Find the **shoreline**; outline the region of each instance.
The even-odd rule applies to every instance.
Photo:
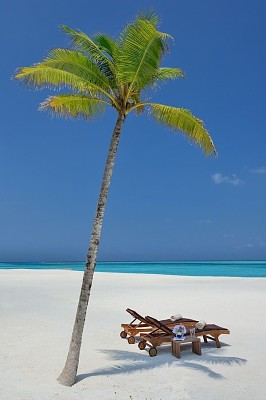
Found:
[[[230,399],[239,400],[253,398],[261,400],[266,397],[263,367],[266,352],[262,346],[266,324],[262,313],[266,306],[265,292],[266,280],[262,278],[187,276],[98,272],[95,273],[84,333],[77,382],[71,389],[58,384],[56,380],[63,366],[67,352],[77,304],[83,272],[70,270],[0,270],[0,305],[2,345],[0,349],[1,362],[0,371],[1,375],[0,394],[3,399],[38,400],[86,400],[90,397],[99,399],[140,400],[177,400],[201,400],[215,396],[215,400]],[[188,318],[201,319],[228,328],[232,334],[219,336],[223,347],[217,349],[214,342],[202,343],[202,356],[196,356],[189,347],[182,350],[180,359],[173,358],[169,345],[158,347],[158,356],[151,358],[146,350],[140,351],[137,345],[130,345],[119,336],[121,329],[120,324],[132,321],[131,316],[125,311],[128,306],[140,313],[160,319],[168,318],[173,314],[179,313]],[[256,329],[256,340],[253,340],[253,329]]]
[[[131,262],[111,262],[97,263],[95,271],[97,272],[120,273],[133,274],[152,275],[183,276],[225,277],[266,278],[266,262],[262,261],[247,261],[243,262],[240,261],[236,262],[164,262],[147,263]],[[0,263],[0,270],[10,270],[14,269],[19,270],[67,270],[84,272],[84,263],[69,263],[65,262],[49,263],[28,263],[22,262],[20,263]]]
[[[137,277],[144,276],[152,276],[161,277],[159,276],[169,277],[190,278],[207,278],[221,279],[225,278],[232,279],[266,279],[266,277],[262,276],[234,276],[212,275],[177,275],[173,274],[153,273],[146,273],[138,272],[140,273],[131,272],[99,271],[95,271],[94,274],[107,274],[128,275]],[[3,271],[27,271],[29,272],[34,271],[45,272],[43,271],[50,272],[70,272],[79,273],[83,274],[84,271],[73,269],[68,268],[64,269],[63,268],[57,269],[50,269],[28,268],[0,268],[0,274],[2,270]]]

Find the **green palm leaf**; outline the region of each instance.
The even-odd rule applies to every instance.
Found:
[[[84,33],[80,31],[76,31],[70,28],[65,25],[61,25],[62,30],[64,30],[70,38],[75,47],[91,56],[97,63],[102,72],[110,79],[114,79],[116,71],[112,62],[103,52],[95,42],[88,36]]]
[[[123,84],[129,83],[128,96],[129,97],[130,93],[136,89],[141,89],[153,81],[158,72],[159,65],[163,54],[167,48],[167,44],[166,40],[168,36],[156,30],[153,24],[146,20],[138,19],[133,23],[129,24],[122,34],[121,39],[121,53],[117,67],[118,73],[118,77]]]
[[[60,88],[69,87],[75,90],[83,92],[93,94],[97,92],[94,85],[90,85],[86,80],[81,78],[77,76],[72,73],[54,68],[42,65],[42,62],[31,67],[22,67],[18,69],[15,78],[22,82],[26,83],[28,86],[32,86],[38,88],[52,88],[56,87]]]
[[[215,147],[210,135],[207,130],[206,130],[202,121],[194,116],[190,111],[185,109],[172,107],[164,105],[152,103],[146,103],[149,107],[153,116],[156,120],[158,122],[175,130],[178,130],[186,134],[189,139],[198,145],[205,151],[206,155],[217,154]]]
[[[97,98],[90,98],[86,96],[77,94],[63,94],[65,95],[52,96],[48,97],[40,106],[40,110],[50,110],[54,114],[58,116],[68,118],[66,117],[76,118],[91,119],[104,111],[104,104],[107,103]]]
[[[107,53],[111,57],[114,63],[119,51],[119,46],[117,42],[109,36],[105,34],[101,33],[102,34],[98,34],[93,37],[93,42],[98,46],[100,50]]]
[[[146,20],[153,24],[155,28],[156,28],[159,22],[159,18],[158,18],[157,14],[156,14],[152,11],[143,11],[145,12],[140,12],[138,16],[139,19]]]
[[[108,98],[114,103],[116,102],[112,92],[110,95],[110,88],[108,79],[103,75],[95,64],[85,56],[80,53],[62,49],[55,49],[41,62],[31,67],[25,67],[19,68],[15,76],[15,78],[25,83],[30,86],[42,88],[42,87],[61,88],[68,87],[76,91],[89,94],[90,95],[96,95],[105,99]]]
[[[159,68],[156,78],[156,79],[160,80],[169,79],[184,78],[185,76],[185,75],[182,70],[178,68],[162,67],[163,68]]]
[[[82,53],[77,51],[73,51],[66,49],[58,48],[51,51],[41,64],[45,66],[69,72],[85,80],[96,84],[103,87],[105,90],[109,91],[111,90],[110,83],[108,79],[100,70],[97,64],[96,64]]]

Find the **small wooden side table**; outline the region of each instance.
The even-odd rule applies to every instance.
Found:
[[[180,358],[180,346],[185,343],[192,343],[192,352],[193,352],[198,355],[201,355],[201,343],[200,338],[196,337],[187,336],[184,340],[180,341],[174,340],[172,338],[172,355],[173,355],[178,358]]]

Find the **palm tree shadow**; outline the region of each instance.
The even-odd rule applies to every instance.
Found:
[[[160,349],[160,353],[155,357],[149,357],[146,351],[137,353],[136,352],[100,349],[98,351],[108,356],[113,361],[118,362],[117,365],[108,366],[104,368],[96,370],[90,373],[79,374],[77,377],[76,382],[80,382],[84,379],[95,376],[116,375],[127,373],[131,373],[140,370],[152,370],[158,367],[169,366],[173,365],[176,367],[186,367],[193,370],[199,371],[214,379],[224,379],[224,376],[211,369],[208,365],[218,365],[231,366],[235,365],[242,366],[248,361],[244,358],[221,356],[212,354],[216,348],[203,348],[204,351],[200,357],[191,352],[186,351],[184,356],[178,359],[169,352],[169,346],[162,346]]]

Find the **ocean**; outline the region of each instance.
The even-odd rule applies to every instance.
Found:
[[[151,274],[173,275],[188,276],[205,276],[228,277],[266,277],[266,261],[202,261],[198,262],[97,262],[96,269],[97,272],[124,273]],[[28,269],[51,270],[66,270],[83,271],[84,267],[84,262],[2,262],[0,265],[0,269]]]

